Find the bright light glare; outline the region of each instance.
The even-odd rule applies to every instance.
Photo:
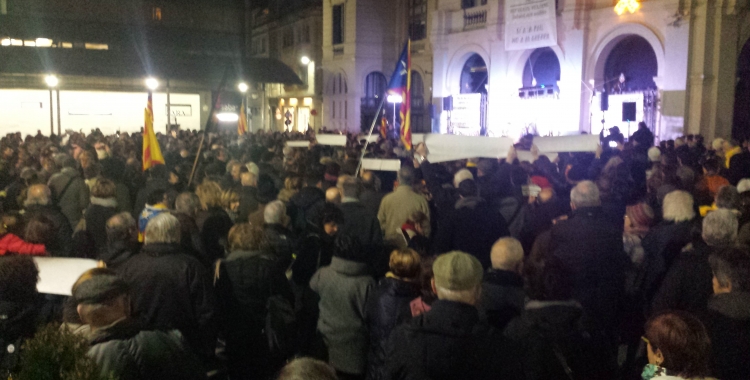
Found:
[[[152,91],[158,88],[159,84],[158,80],[154,78],[150,77],[145,80],[146,87],[150,90],[152,90]]]
[[[304,57],[301,57],[301,63],[304,65],[306,65],[310,63],[310,58],[306,56],[302,56]]]
[[[401,95],[395,94],[390,94],[388,95],[387,96],[387,101],[390,103],[401,103],[403,102],[403,98]]]
[[[1,40],[0,41],[0,45],[3,46],[10,46],[11,44],[11,39],[9,38],[5,38]]]
[[[58,78],[54,75],[48,75],[45,77],[45,81],[48,87],[55,87],[57,86],[59,82]]]
[[[249,86],[246,83],[242,82],[238,84],[238,88],[240,92],[244,93],[248,90]]]
[[[239,115],[235,113],[217,113],[216,118],[221,122],[235,122],[239,120]]]
[[[626,10],[632,14],[637,11],[641,7],[637,0],[620,0],[616,5],[614,9],[618,15],[623,15]]]
[[[37,38],[35,41],[36,47],[51,47],[53,41],[47,38]]]

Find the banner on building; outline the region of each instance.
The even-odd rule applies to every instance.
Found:
[[[506,0],[504,9],[505,21],[505,47],[506,51],[532,49],[557,45],[556,4],[555,0]]]

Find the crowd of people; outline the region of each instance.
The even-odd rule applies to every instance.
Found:
[[[561,153],[551,160],[531,146],[533,136],[525,136],[506,157],[433,163],[425,143],[408,152],[393,139],[369,144],[365,156],[402,159],[399,172],[371,172],[358,167],[364,144],[349,134],[345,148],[316,145],[314,134],[257,132],[241,136],[231,132],[172,131],[159,137],[165,162],[142,171],[140,134],[67,133],[62,136],[8,134],[0,140],[0,346],[0,368],[6,376],[22,368],[25,343],[43,326],[53,322],[86,340],[89,354],[105,378],[130,379],[524,379],[750,379],[750,159],[748,142],[716,139],[707,147],[701,136],[685,136],[654,146],[654,135],[643,124],[629,139],[613,130],[595,153]],[[95,259],[101,264],[78,278],[69,297],[39,294],[34,256]],[[532,149],[533,162],[517,160],[517,149]],[[309,148],[290,148],[286,141],[310,139]]]

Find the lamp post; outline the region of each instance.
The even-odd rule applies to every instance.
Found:
[[[59,84],[58,78],[54,75],[50,74],[45,77],[45,82],[49,88],[50,98],[50,135],[54,134],[54,121],[53,100],[53,91],[55,87]],[[58,92],[58,120],[59,118],[59,90]],[[59,120],[58,123],[59,126]]]
[[[393,104],[393,128],[395,129],[397,124],[396,121],[396,104],[399,104],[403,102],[403,98],[402,95],[398,94],[389,94],[386,98],[388,102]]]

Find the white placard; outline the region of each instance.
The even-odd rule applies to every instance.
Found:
[[[300,140],[302,141],[287,141],[286,146],[290,147],[305,148],[309,147],[310,143],[311,142],[304,140]]]
[[[556,0],[505,0],[504,14],[505,18],[505,51],[524,50],[557,45]]]
[[[430,162],[442,162],[473,158],[502,158],[506,157],[509,150],[513,145],[513,141],[509,138],[505,137],[492,137],[464,136],[440,134],[424,134],[424,141],[429,151],[428,158]]]
[[[345,135],[325,134],[318,134],[316,137],[318,144],[323,145],[342,146],[346,146],[347,137]]]
[[[401,166],[401,161],[397,159],[379,159],[365,158],[362,162],[362,168],[367,170],[380,171],[399,171]]]
[[[517,153],[517,157],[519,161],[527,161],[531,163],[533,163],[537,160],[535,160],[531,151],[525,151],[519,150],[515,153]],[[550,161],[554,161],[558,156],[558,154],[556,153],[545,153],[539,152],[539,156],[543,155],[548,157]]]
[[[84,272],[97,267],[97,261],[89,259],[71,258],[33,257],[39,270],[39,280],[37,284],[37,289],[40,293],[72,296],[72,286]]]
[[[535,137],[533,143],[536,145],[540,152],[548,153],[559,152],[595,152],[599,144],[599,135],[572,135],[570,136],[544,137]]]
[[[367,140],[370,143],[376,143],[379,141],[380,135],[378,134],[374,134],[370,136],[369,137],[364,135],[358,137],[358,141],[363,141]]]
[[[462,94],[453,96],[453,109],[450,114],[450,126],[452,129],[452,134],[467,136],[478,136],[481,132],[481,94]]]

